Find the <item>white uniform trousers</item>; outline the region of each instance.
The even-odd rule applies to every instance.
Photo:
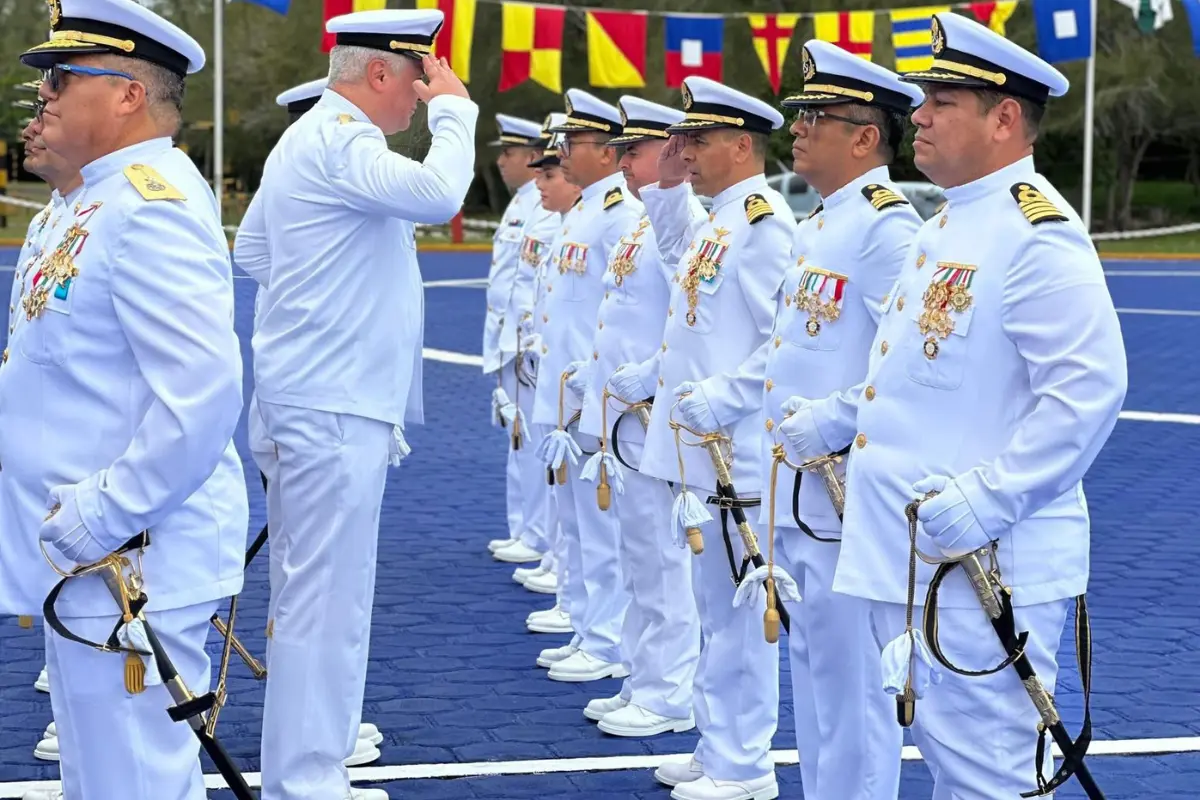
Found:
[[[552,549],[547,527],[549,511],[550,486],[547,481],[547,468],[537,454],[538,446],[549,429],[531,424],[536,387],[521,385],[519,389],[511,390],[506,388],[524,414],[525,425],[529,430],[525,429],[521,448],[515,452],[511,448],[511,431],[510,429],[509,461],[517,465],[519,485],[520,524],[519,537],[524,545],[543,554]],[[504,375],[511,375],[515,360],[504,368]],[[510,477],[509,486],[514,485]],[[516,384],[515,376],[511,383]]]
[[[936,781],[932,800],[1017,800],[1022,792],[1034,790],[1038,715],[1015,670],[1010,667],[988,677],[964,677],[945,670],[942,682],[917,701],[912,736]],[[975,670],[993,667],[1005,656],[991,625],[981,608],[963,609],[939,608],[938,631],[943,653],[958,667]],[[1035,672],[1048,692],[1054,694],[1057,675],[1057,654],[1070,602],[1062,600],[1014,609],[1017,631],[1030,631],[1026,651]],[[905,630],[905,605],[872,601],[870,612],[878,650]],[[914,607],[914,621],[923,619],[924,606]],[[959,570],[946,581],[967,580]],[[1048,757],[1044,775],[1048,778],[1053,774]]]
[[[46,649],[52,706],[61,754],[60,766],[64,796],[76,800],[203,800],[207,797],[199,757],[200,743],[186,723],[176,723],[168,716],[167,708],[175,704],[164,685],[148,686],[142,694],[130,695],[124,689],[124,655],[105,653],[62,639],[46,626]],[[183,680],[195,695],[209,691],[211,664],[205,649],[212,614],[219,608],[216,601],[177,609],[146,613],[146,618]],[[117,616],[62,619],[69,630],[91,641],[106,642],[118,620]],[[81,580],[101,580],[96,575]]]
[[[625,590],[630,599],[621,633],[625,665],[630,674],[622,688],[622,697],[658,715],[684,720],[692,713],[694,678],[700,650],[700,623],[691,589],[691,551],[676,547],[671,540],[670,515],[673,498],[667,483],[624,468],[624,495],[613,494],[609,514],[616,513],[619,522],[621,567]]]
[[[796,731],[805,800],[895,800],[899,790],[903,733],[896,720],[895,700],[883,692],[879,653],[872,634],[869,601],[831,591],[840,548],[839,544],[816,541],[797,528],[776,525],[776,563],[795,578],[802,598],[801,604],[786,603],[792,626],[788,641]],[[815,531],[824,538],[840,538],[839,532]]]
[[[567,590],[572,627],[578,636],[580,649],[596,658],[609,663],[622,663],[620,634],[628,599],[623,584],[619,560],[619,526],[615,514],[600,511],[597,502],[596,483],[581,481],[580,474],[586,455],[574,466],[568,465],[567,483],[556,486],[560,522],[565,541],[569,584]]]
[[[252,396],[247,406],[248,414],[248,443],[252,457],[260,471],[267,478],[266,496],[268,520],[280,520],[278,476],[278,458],[274,444],[267,435],[256,395]],[[269,599],[266,628],[267,632],[266,655],[266,664],[269,668],[273,622],[279,593],[283,583],[284,541],[269,535],[266,551],[269,570]],[[258,533],[251,530],[251,543]]]
[[[259,402],[268,434],[278,448],[279,519],[270,519],[272,542],[283,542],[282,585],[276,602],[269,672],[265,697],[261,755],[263,786],[261,800],[345,800],[351,786],[343,761],[353,753],[361,720],[374,592],[379,519],[393,425],[367,418]]]
[[[523,511],[522,506],[521,465],[518,452],[512,450],[510,442],[506,457],[506,509],[509,537],[515,539],[521,537],[524,527]],[[511,401],[513,399],[516,382],[515,359],[499,369],[499,384]],[[503,429],[511,438],[511,427]],[[531,393],[530,389],[524,393]]]
[[[694,755],[702,763],[705,775],[718,780],[743,781],[765,776],[775,769],[769,752],[778,721],[779,691],[779,646],[765,642],[762,620],[765,609],[765,593],[761,592],[756,606],[732,607],[735,588],[721,531],[720,509],[710,505],[708,509],[714,520],[702,526],[704,552],[692,560],[693,591],[701,623],[702,646],[696,674],[693,706],[701,738]],[[731,515],[728,523],[735,556],[740,569],[743,547]]]

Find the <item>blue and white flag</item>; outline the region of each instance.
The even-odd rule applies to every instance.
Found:
[[[1038,55],[1050,64],[1090,58],[1093,54],[1093,44],[1091,10],[1090,0],[1034,0],[1033,7],[1035,18]]]

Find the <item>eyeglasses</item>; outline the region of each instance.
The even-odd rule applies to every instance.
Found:
[[[50,68],[43,71],[43,80],[48,86],[51,92],[56,94],[61,91],[67,74],[72,74],[97,77],[104,76],[118,77],[134,81],[135,77],[129,73],[87,66],[64,63],[59,63]]]
[[[862,121],[816,109],[810,108],[805,110],[799,115],[799,119],[806,126],[811,128],[815,126],[820,118],[826,118],[860,126],[868,126],[875,123]]]
[[[580,139],[572,140],[568,138],[564,138],[558,145],[558,150],[561,156],[565,157],[569,157],[572,149],[578,145],[588,144],[602,147],[607,146],[607,141],[589,140]]]

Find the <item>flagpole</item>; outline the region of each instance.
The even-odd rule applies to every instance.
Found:
[[[1091,231],[1092,211],[1094,109],[1095,85],[1095,77],[1097,14],[1097,0],[1090,0],[1090,20],[1091,54],[1086,62],[1084,123],[1083,176],[1081,217],[1086,230]]]
[[[213,155],[213,188],[217,203],[219,217],[223,222],[223,217],[220,216],[223,203],[223,146],[224,120],[223,107],[224,103],[223,90],[223,14],[225,0],[214,0],[214,87],[213,96],[214,100]]]

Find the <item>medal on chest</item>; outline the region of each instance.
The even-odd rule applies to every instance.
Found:
[[[808,266],[801,277],[795,299],[797,312],[807,312],[809,316],[805,327],[808,335],[813,338],[819,335],[823,321],[834,322],[840,317],[840,312],[846,286],[848,282],[848,276],[822,269],[818,267]]]
[[[586,274],[588,245],[568,242],[561,246],[557,265],[559,274],[563,275],[569,271],[579,275]]]
[[[636,258],[642,246],[640,242],[629,240],[623,237],[615,250],[608,269],[614,276],[614,283],[617,287],[621,287],[625,278],[633,273],[636,269]]]
[[[956,316],[964,313],[972,306],[973,298],[969,291],[977,266],[950,262],[938,262],[930,283],[923,294],[924,308],[917,321],[920,332],[925,336],[924,353],[929,360],[937,358],[940,348],[938,339],[944,339],[954,331]]]
[[[540,263],[547,245],[541,241],[533,237],[525,236],[523,240],[520,254],[520,258],[522,262],[532,267],[536,268]]]
[[[723,260],[729,249],[730,244],[720,240],[729,234],[725,229],[718,228],[713,231],[717,238],[704,238],[689,263],[681,285],[686,293],[688,308],[685,319],[689,326],[695,326],[697,319],[696,312],[699,300],[699,288],[702,283],[712,284],[720,273]]]
[[[81,254],[89,234],[84,227],[102,203],[96,202],[81,211],[77,210],[74,221],[64,234],[58,245],[38,262],[33,277],[28,294],[23,297],[22,302],[27,321],[41,317],[52,293],[57,300],[64,300],[68,298],[72,282],[80,274],[74,260]]]

